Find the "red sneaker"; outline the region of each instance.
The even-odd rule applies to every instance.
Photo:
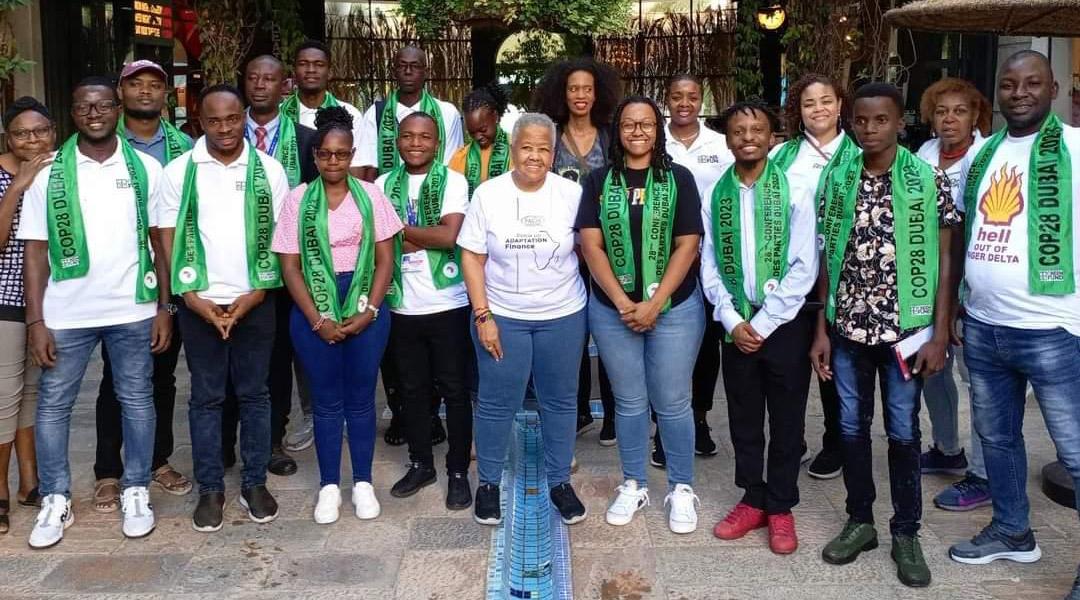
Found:
[[[767,516],[764,511],[753,507],[740,501],[725,518],[714,526],[713,532],[716,537],[725,540],[734,540],[742,537],[752,530],[768,526]]]
[[[798,546],[798,540],[795,529],[795,522],[792,512],[784,514],[768,515],[769,539],[769,545],[772,552],[782,555],[794,553]]]

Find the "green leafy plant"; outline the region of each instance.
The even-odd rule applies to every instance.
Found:
[[[286,60],[294,55],[296,49],[305,39],[303,22],[300,16],[300,6],[298,0],[259,0],[258,11],[258,19],[264,29],[268,31],[273,42],[273,49],[274,55]]]
[[[737,9],[736,44],[736,93],[738,98],[743,99],[759,97],[763,94],[763,77],[760,65],[760,43],[763,35],[759,29],[756,20],[758,9],[760,4],[759,0],[740,0]]]
[[[200,57],[206,84],[233,83],[237,81],[241,62],[250,49],[254,39],[254,32],[257,21],[257,6],[250,0],[198,0],[196,6],[199,34],[203,50]]]
[[[476,19],[498,19],[517,29],[543,29],[582,35],[591,35],[621,31],[625,28],[628,21],[633,0],[401,0],[401,12],[415,21],[418,32],[429,37],[444,29],[453,21],[464,21]]]

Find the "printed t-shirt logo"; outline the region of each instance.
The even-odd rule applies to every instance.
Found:
[[[1014,166],[1010,171],[1007,164],[1002,166],[1000,170],[992,174],[990,185],[979,201],[979,210],[984,218],[984,224],[993,225],[1009,226],[1014,218],[1022,212],[1024,206],[1022,176]]]

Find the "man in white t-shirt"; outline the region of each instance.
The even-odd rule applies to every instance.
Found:
[[[403,423],[409,448],[410,470],[390,490],[394,497],[409,497],[437,480],[432,450],[432,416],[430,412],[432,395],[445,399],[448,447],[446,467],[448,477],[446,507],[452,510],[467,509],[473,502],[467,474],[472,436],[472,409],[468,393],[468,358],[471,353],[468,299],[461,275],[455,243],[468,205],[468,182],[463,176],[435,160],[440,141],[436,121],[428,114],[417,111],[400,121],[397,145],[403,165],[376,179],[376,185],[385,191],[405,225],[399,239],[398,264],[387,299],[393,313],[388,356],[397,372],[408,375],[398,381]]]
[[[30,547],[47,548],[61,541],[66,528],[73,523],[68,445],[72,409],[93,350],[101,342],[109,350],[116,394],[121,405],[124,435],[124,466],[121,500],[124,535],[133,538],[150,534],[156,526],[148,490],[155,432],[151,354],[167,350],[172,335],[167,268],[160,252],[151,253],[151,246],[161,248],[156,216],[162,168],[154,158],[136,150],[115,134],[121,104],[111,80],[92,76],[79,83],[73,91],[71,116],[78,133],[63,144],[51,166],[40,171],[25,196],[17,238],[25,241],[26,318],[31,359],[42,367],[35,435],[42,505],[29,539]]]
[[[1080,488],[1080,398],[1075,391],[1080,387],[1080,295],[1076,290],[1080,246],[1076,237],[1080,216],[1080,130],[1063,124],[1050,110],[1059,88],[1046,57],[1034,51],[1022,51],[1006,59],[999,74],[997,99],[1008,128],[969,153],[963,160],[967,235],[964,278],[967,290],[964,325],[964,355],[970,375],[974,422],[982,444],[993,507],[993,521],[971,540],[950,547],[950,557],[966,564],[985,564],[999,558],[1028,563],[1042,556],[1029,523],[1026,462],[1022,432],[1026,387],[1030,382],[1060,460]],[[1075,585],[1071,597],[1080,597],[1080,590]]]
[[[269,250],[275,219],[289,190],[287,175],[277,160],[251,146],[244,138],[245,118],[240,92],[227,84],[208,87],[200,99],[200,120],[205,133],[192,150],[170,163],[165,169],[159,218],[162,225],[164,247],[170,260],[172,288],[184,298],[179,317],[191,379],[189,414],[195,479],[200,491],[192,521],[195,531],[208,532],[220,530],[225,496],[222,450],[222,410],[228,388],[236,395],[241,426],[240,453],[243,460],[240,502],[253,522],[266,523],[277,517],[277,503],[266,487],[266,472],[271,450],[268,377],[275,330],[275,309],[272,302],[265,302],[268,290],[282,286],[277,257]]]
[[[449,162],[455,151],[463,145],[462,119],[455,105],[432,97],[425,88],[428,75],[428,60],[425,52],[414,46],[404,46],[395,56],[393,65],[397,87],[387,99],[375,103],[364,112],[363,118],[356,121],[360,126],[360,132],[357,138],[358,150],[354,158],[354,164],[358,163],[364,167],[363,179],[371,181],[388,171],[384,154],[392,151],[397,136],[382,124],[385,112],[392,104],[398,124],[413,112],[425,112],[434,118],[440,120],[443,134],[437,154],[445,165]]]
[[[361,137],[360,124],[362,120],[362,113],[353,105],[335,97],[328,89],[332,65],[330,48],[318,40],[307,40],[299,46],[294,56],[293,69],[294,84],[297,88],[281,103],[281,114],[299,124],[312,129],[317,129],[315,122],[318,109],[331,106],[340,106],[346,109],[353,118],[354,157],[349,170],[355,176],[360,177],[364,174],[360,168],[363,163],[359,162]]]

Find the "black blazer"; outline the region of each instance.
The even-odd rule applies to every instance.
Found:
[[[314,157],[314,148],[316,136],[316,130],[297,123],[296,128],[297,145],[298,147],[302,183],[309,183],[319,176]]]

